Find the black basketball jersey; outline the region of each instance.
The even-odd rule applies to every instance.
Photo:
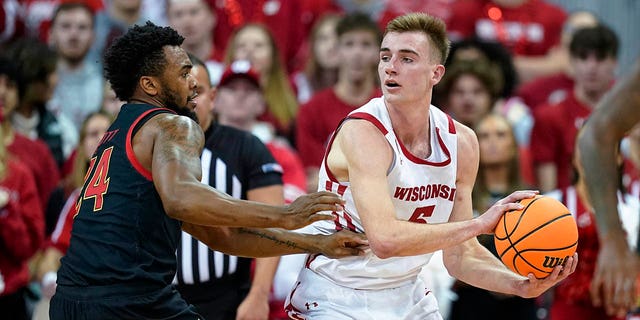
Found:
[[[77,212],[72,229],[70,247],[61,261],[61,266],[58,272],[58,284],[65,286],[95,286],[116,285],[115,291],[120,287],[146,287],[152,289],[162,288],[170,284],[174,276],[176,265],[175,251],[179,240],[181,227],[179,221],[169,218],[164,211],[161,200],[153,184],[151,172],[145,169],[138,161],[133,151],[132,140],[136,132],[144,123],[157,114],[171,112],[171,110],[144,104],[125,104],[114,122],[105,134],[91,159],[85,182],[76,205]]]
[[[265,145],[256,137],[249,132],[226,126],[213,123],[205,133],[206,142],[201,156],[202,170],[202,182],[211,186],[236,198],[247,199],[247,192],[253,189],[275,185],[282,185],[282,170]],[[235,290],[248,290],[250,283],[250,267],[252,259],[227,255],[221,252],[211,250],[203,243],[192,237],[187,232],[182,232],[181,244],[177,249],[178,267],[175,282],[179,291],[188,302],[196,304],[203,301],[210,301],[221,295],[225,295]]]

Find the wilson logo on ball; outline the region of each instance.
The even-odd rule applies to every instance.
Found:
[[[557,257],[553,257],[545,256],[545,259],[543,263],[543,266],[547,268],[552,268],[563,263],[568,257],[562,258]]]

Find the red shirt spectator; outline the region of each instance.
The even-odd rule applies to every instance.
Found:
[[[214,31],[214,40],[218,48],[226,48],[230,37],[236,29],[249,22],[265,24],[274,36],[279,49],[283,56],[284,62],[293,63],[294,59],[306,36],[306,27],[302,20],[302,1],[264,0],[226,0],[224,1],[214,1],[214,7],[217,18],[217,22]],[[294,65],[288,65],[288,70],[293,70]]]
[[[40,203],[43,208],[46,206],[51,192],[55,189],[60,179],[57,165],[47,145],[42,140],[32,140],[18,133],[14,133],[14,139],[7,147],[7,151],[16,158],[30,170],[34,179]],[[42,216],[44,211],[40,211]]]
[[[565,99],[573,89],[575,83],[574,80],[565,73],[561,73],[553,75],[539,78],[524,84],[518,88],[516,95],[521,98],[524,102],[532,111],[539,106],[546,104],[555,104]]]
[[[593,110],[577,100],[573,90],[566,99],[555,105],[545,105],[538,108],[534,114],[535,122],[531,134],[531,139],[530,146],[532,159],[534,167],[546,163],[554,163],[557,171],[557,184],[558,188],[564,188],[571,185],[572,163],[576,138],[578,130]]]
[[[549,49],[559,44],[563,25],[567,15],[564,10],[557,6],[541,0],[526,0],[521,4],[508,7],[489,0],[479,0],[475,1],[457,0],[451,9],[452,13],[447,27],[453,40],[465,38],[475,35],[484,40],[491,40],[500,42],[512,51],[514,55],[537,56],[546,54]]]
[[[26,286],[29,281],[29,273],[27,262],[41,245],[44,237],[44,221],[41,207],[34,181],[29,169],[19,161],[10,158],[6,163],[6,176],[0,183],[0,193],[8,198],[6,204],[2,204],[0,208],[0,242],[2,246],[2,254],[0,254],[0,297],[9,295]]]
[[[320,167],[324,154],[327,141],[342,119],[350,112],[359,106],[349,105],[339,99],[333,87],[321,91],[314,95],[309,102],[301,107],[297,116],[296,129],[296,140],[298,152],[305,167]],[[380,89],[376,88],[371,96],[373,98],[381,95]]]

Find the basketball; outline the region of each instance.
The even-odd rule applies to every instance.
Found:
[[[576,251],[578,238],[577,225],[571,213],[560,201],[544,196],[538,196],[534,198],[524,199],[519,202],[525,207],[521,210],[507,211],[501,218],[496,226],[494,238],[496,248],[498,255],[504,264],[514,272],[524,276],[532,273],[538,278],[544,278],[553,272],[554,267],[562,263]]]

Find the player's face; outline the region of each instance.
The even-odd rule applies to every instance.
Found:
[[[250,61],[252,67],[261,75],[268,74],[272,66],[273,49],[270,43],[269,38],[265,31],[255,26],[250,26],[241,30],[237,35],[235,41],[235,45],[234,60],[246,60]]]
[[[177,32],[185,38],[184,42],[185,46],[194,46],[211,37],[211,33],[214,25],[214,17],[204,0],[170,0],[168,4],[167,16],[170,26],[174,28]]]
[[[486,114],[490,111],[491,105],[491,96],[486,88],[478,78],[470,74],[464,74],[457,79],[452,86],[448,98],[447,110],[451,112],[457,120],[468,126],[473,126]]]
[[[418,103],[423,105],[429,103],[432,87],[439,82],[444,72],[444,67],[437,62],[432,56],[431,44],[426,35],[420,32],[406,32],[402,33],[390,32],[383,39],[379,55],[380,59],[378,71],[385,100],[388,104],[403,103]]]
[[[196,99],[195,97],[196,106],[195,110],[199,123],[203,130],[207,129],[211,123],[213,115],[212,116],[214,91],[210,84],[209,79],[204,66],[196,65],[191,70],[192,76],[196,79],[197,83],[195,90],[197,94]]]
[[[366,30],[354,30],[345,33],[340,36],[338,43],[338,55],[340,62],[340,76],[345,77],[352,82],[360,82],[371,76],[374,71],[378,59],[379,45],[376,40],[376,36],[373,32]]]
[[[93,31],[92,18],[90,14],[87,10],[80,8],[60,12],[55,22],[51,28],[50,40],[60,55],[66,59],[78,62],[82,60],[88,51],[93,41]]]
[[[182,115],[188,116],[195,119],[195,114],[193,110],[196,106],[194,99],[197,94],[195,93],[196,82],[191,73],[192,64],[187,54],[182,48],[175,46],[168,46],[164,48],[166,63],[164,72],[159,79],[161,87],[159,91],[159,99],[162,104]]]
[[[104,134],[107,130],[111,123],[110,119],[103,115],[99,114],[95,114],[88,119],[85,127],[84,137],[82,142],[82,148],[83,146],[85,156],[87,157],[87,161],[91,158]]]
[[[516,143],[512,133],[511,128],[504,118],[496,116],[488,116],[481,120],[476,129],[479,144],[480,164],[482,166],[502,165],[506,164],[516,156]]]

